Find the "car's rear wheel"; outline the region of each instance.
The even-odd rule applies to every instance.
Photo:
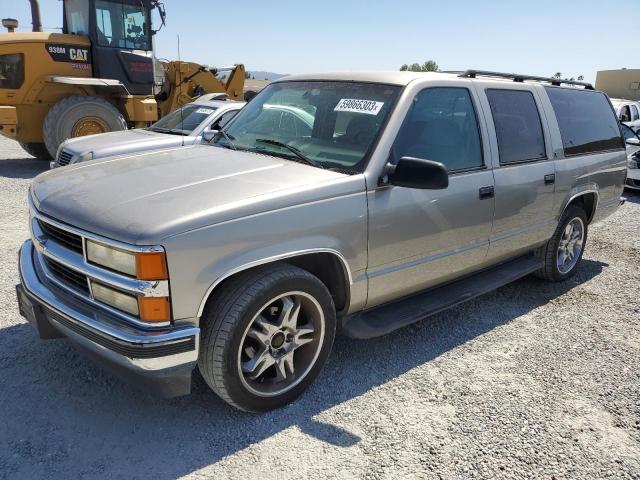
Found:
[[[537,276],[546,280],[556,282],[566,280],[575,274],[582,259],[588,231],[588,223],[587,216],[584,210],[578,206],[572,204],[565,211],[561,217],[553,236],[545,246],[538,252],[544,263],[543,268],[536,272]]]
[[[225,285],[208,306],[203,317],[201,351],[198,365],[203,377],[209,386],[224,400],[238,408],[248,411],[266,411],[286,405],[297,398],[313,381],[326,361],[332,346],[336,330],[335,310],[331,296],[324,284],[316,277],[297,267],[283,264],[263,267],[240,275]]]

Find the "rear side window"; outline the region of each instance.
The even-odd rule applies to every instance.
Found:
[[[0,55],[0,88],[7,89],[19,89],[22,85],[24,81],[25,70],[24,67],[24,54],[20,53],[16,54]]]
[[[616,117],[607,98],[603,93],[587,90],[553,87],[545,87],[557,118],[566,156],[594,153],[611,150],[624,149],[624,143]]]
[[[631,120],[634,121],[638,120],[640,117],[637,107],[634,105],[629,106],[631,107],[632,116]]]
[[[487,89],[487,94],[494,122],[498,144],[500,164],[505,164],[538,160],[546,158],[545,142],[540,118],[533,94],[529,91],[515,90]]]
[[[619,118],[621,122],[627,122],[631,121],[631,117],[630,108],[628,105],[624,105],[621,109],[620,111]]]

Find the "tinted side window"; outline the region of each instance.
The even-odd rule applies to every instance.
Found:
[[[631,128],[623,124],[624,125],[621,125],[622,134],[625,141],[632,138],[638,138],[638,137]]]
[[[632,121],[635,121],[639,119],[640,117],[637,107],[635,105],[631,105],[632,119]]]
[[[238,112],[237,110],[233,110],[225,113],[224,113],[216,123],[216,129],[222,129]]]
[[[631,118],[630,109],[628,105],[626,105],[621,108],[619,118],[621,122],[627,122],[631,121]]]
[[[14,54],[0,55],[0,88],[13,89],[19,89],[24,82],[25,75],[24,54],[20,53]]]
[[[476,115],[469,91],[465,88],[434,87],[423,90],[417,95],[398,135],[393,149],[396,162],[402,156],[409,156],[441,162],[451,171],[455,171],[483,167],[483,161],[481,143]]]
[[[487,89],[487,94],[494,122],[498,144],[500,164],[546,159],[545,144],[541,121],[534,97],[531,92],[522,90],[511,90]]]
[[[554,87],[545,87],[557,118],[563,143],[565,155],[577,155],[625,148],[618,122],[607,98],[604,93],[577,89]]]

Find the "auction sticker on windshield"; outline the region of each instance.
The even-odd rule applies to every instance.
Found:
[[[195,113],[200,114],[205,114],[207,115],[212,113],[216,110],[214,109],[202,108],[198,108]]]
[[[372,115],[377,115],[384,105],[384,102],[372,101],[373,100],[350,99],[341,99],[333,110],[337,112],[349,112],[362,113]]]

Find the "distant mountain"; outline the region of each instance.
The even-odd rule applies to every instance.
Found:
[[[256,80],[264,80],[273,81],[289,74],[281,74],[272,72],[260,71],[249,71],[252,78]]]

